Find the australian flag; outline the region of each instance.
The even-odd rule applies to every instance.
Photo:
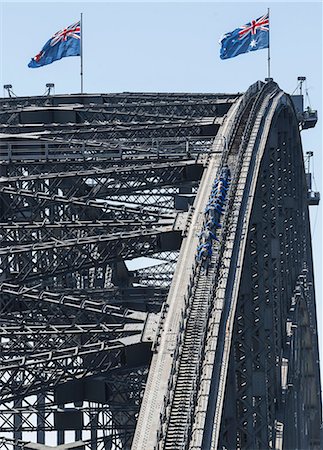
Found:
[[[80,47],[81,31],[80,20],[72,25],[54,34],[51,39],[48,40],[42,49],[37,55],[33,57],[28,65],[31,68],[37,68],[51,63],[64,57],[71,56],[76,56],[80,55]]]
[[[237,29],[224,35],[220,42],[221,43],[220,58],[225,59],[232,58],[241,54],[269,47],[269,15],[268,13],[263,16]]]

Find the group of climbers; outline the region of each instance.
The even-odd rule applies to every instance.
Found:
[[[220,219],[224,212],[224,207],[230,182],[231,181],[229,168],[226,165],[221,171],[220,177],[215,180],[213,184],[209,200],[205,210],[205,218],[206,216],[205,224],[201,233],[200,234],[200,242],[197,249],[197,261],[201,263],[203,267],[206,271],[212,255],[213,241],[219,241],[216,235],[217,229],[221,228]]]

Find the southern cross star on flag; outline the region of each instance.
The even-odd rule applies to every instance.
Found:
[[[268,13],[255,20],[253,20],[247,24],[240,27],[231,32],[225,34],[220,41],[221,46],[220,55],[220,59],[225,59],[232,58],[241,54],[269,47],[269,15]]]
[[[31,68],[37,68],[51,63],[64,57],[73,56],[80,56],[80,49],[81,29],[80,20],[72,25],[54,34],[46,43],[38,54],[32,58],[28,65]]]

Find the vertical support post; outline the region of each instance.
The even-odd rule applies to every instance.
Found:
[[[75,441],[81,441],[82,439],[82,430],[75,430]]]
[[[98,419],[98,413],[97,413],[94,411],[90,413],[91,420],[90,418],[91,427],[91,450],[97,450],[97,437]]]
[[[268,78],[272,77],[271,76],[270,63],[271,56],[270,58],[270,8],[268,8],[268,57],[267,61],[268,69]]]
[[[81,13],[80,24],[80,68],[81,86],[81,94],[83,94],[83,13]]]
[[[18,412],[14,412],[13,415],[14,432],[13,435],[15,441],[23,440],[22,439],[22,414]],[[22,406],[22,401],[19,397],[19,399],[14,400],[14,408],[21,408]],[[19,445],[14,444],[14,450],[19,450]]]
[[[41,444],[45,444],[45,396],[43,393],[39,393],[38,395],[37,393],[37,443]]]
[[[65,431],[61,430],[58,430],[57,433],[57,446],[62,445],[65,443]],[[60,404],[59,406],[58,404],[58,408],[62,408],[63,409],[65,405],[64,404]]]
[[[57,445],[60,446],[58,445],[63,445],[65,442],[65,431],[60,430],[58,431],[57,432]]]

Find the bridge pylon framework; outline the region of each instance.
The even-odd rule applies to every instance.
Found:
[[[306,181],[298,120],[290,97],[272,81],[255,83],[243,94],[129,94],[50,96],[0,99],[0,236],[1,240],[0,257],[0,440],[3,450],[45,450],[49,448],[84,450],[130,449],[135,450],[262,449],[320,449],[321,398],[313,270]]]

